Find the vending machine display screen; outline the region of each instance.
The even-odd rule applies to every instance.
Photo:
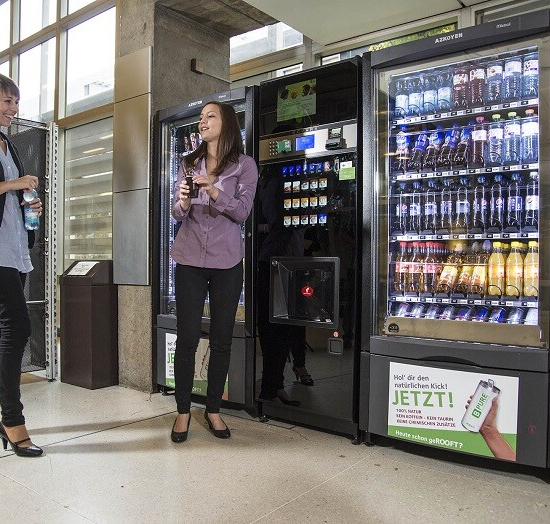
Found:
[[[300,136],[296,138],[296,151],[301,151],[309,148],[313,148],[315,144],[315,136],[313,135],[308,135],[304,136]]]

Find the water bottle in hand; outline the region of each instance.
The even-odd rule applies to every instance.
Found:
[[[33,230],[37,230],[39,227],[39,217],[38,212],[30,207],[29,203],[36,199],[38,196],[36,190],[32,189],[34,190],[24,191],[23,198],[26,203],[24,211],[25,221],[25,229],[30,231]]]

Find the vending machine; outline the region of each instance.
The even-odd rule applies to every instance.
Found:
[[[365,177],[365,192],[372,195],[372,278],[376,291],[363,295],[363,310],[373,310],[364,320],[371,334],[369,350],[361,354],[362,382],[360,428],[367,432],[452,451],[542,467],[549,466],[549,438],[550,246],[547,232],[550,225],[550,207],[545,203],[550,194],[550,136],[547,124],[550,95],[550,12],[544,10],[388,48],[364,56],[365,83],[372,82],[372,100],[364,109],[375,135],[364,135],[365,160],[374,177]]]
[[[175,388],[173,362],[176,339],[176,313],[174,279],[175,263],[170,256],[170,251],[180,225],[171,216],[171,207],[178,169],[182,159],[201,143],[198,127],[200,109],[209,102],[216,101],[233,105],[240,123],[245,153],[256,158],[257,145],[256,124],[257,87],[247,87],[207,96],[159,112],[155,117],[156,143],[155,155],[157,164],[158,182],[155,193],[155,229],[157,235],[154,274],[154,291],[156,346],[156,380],[161,390],[165,392]],[[255,353],[253,288],[254,276],[252,257],[254,238],[252,234],[254,218],[253,213],[242,227],[242,233],[245,246],[244,273],[244,284],[236,315],[233,337],[231,362],[223,400],[249,410],[254,409],[253,392]],[[209,351],[208,338],[210,321],[208,296],[204,306],[202,329],[203,335],[197,348],[195,378],[193,389],[193,395],[206,396]]]
[[[268,277],[257,293],[269,295],[269,324],[276,326],[274,334],[289,333],[288,326],[298,327],[281,346],[280,351],[288,350],[288,343],[305,351],[305,366],[308,372],[307,380],[302,380],[296,369],[296,356],[293,348],[280,385],[290,398],[272,402],[258,398],[262,415],[354,435],[357,431],[357,405],[359,346],[359,317],[361,209],[361,176],[362,152],[358,145],[361,99],[361,61],[357,58],[264,82],[260,86],[259,125],[260,201],[263,187],[270,179],[274,188],[272,199],[264,198],[258,220],[261,265],[264,242],[270,242],[274,249],[270,251]],[[255,390],[260,393],[268,362],[259,347]]]

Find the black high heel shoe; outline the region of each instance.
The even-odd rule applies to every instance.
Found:
[[[191,418],[190,413],[189,415],[188,423],[187,428],[187,430],[183,432],[178,432],[174,431],[174,428],[176,424],[177,418],[177,416],[174,422],[174,424],[171,433],[171,440],[175,443],[181,443],[187,440],[189,427]]]
[[[314,382],[311,376],[307,371],[308,370],[304,367],[299,367],[293,366],[293,368],[292,369],[296,376],[296,379],[300,381],[303,385],[309,386],[313,386]]]
[[[297,400],[292,400],[288,395],[284,389],[280,390],[277,390],[277,397],[283,404],[294,407],[299,407],[301,406],[301,402]]]
[[[210,430],[214,435],[215,437],[225,439],[229,438],[231,435],[229,428],[228,429],[227,424],[224,430],[216,430],[213,426],[209,418],[207,411],[205,409],[204,413],[204,417],[208,424]]]
[[[37,457],[43,454],[43,449],[33,444],[27,447],[22,447],[19,445],[32,439],[28,438],[15,442],[12,442],[7,435],[4,426],[0,423],[0,437],[3,442],[3,446],[4,450],[7,450],[7,444],[9,443],[13,451],[17,456],[24,457]]]

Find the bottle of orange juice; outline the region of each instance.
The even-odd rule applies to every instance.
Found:
[[[523,274],[523,295],[526,297],[538,297],[539,273],[539,266],[538,243],[537,241],[529,241],[528,246],[528,251],[524,259]]]
[[[492,251],[488,261],[487,295],[491,295],[500,296],[504,294],[506,261],[502,251],[502,247],[500,242],[494,242]]]
[[[523,267],[524,263],[523,256],[521,252],[521,242],[511,242],[511,250],[506,260],[506,295],[519,298],[523,290]]]

